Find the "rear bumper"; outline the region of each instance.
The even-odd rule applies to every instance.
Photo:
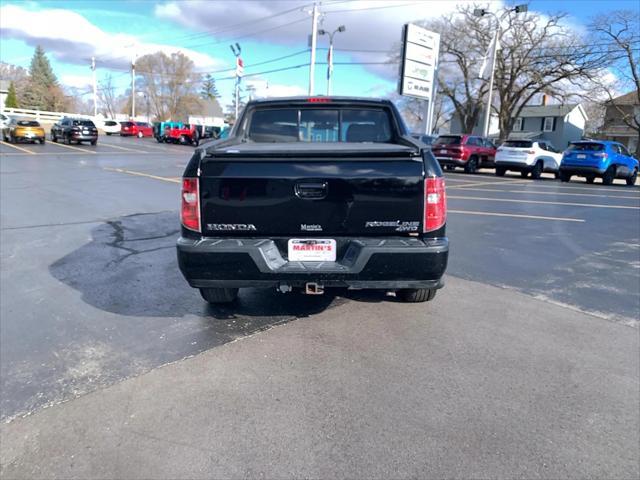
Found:
[[[463,167],[467,165],[467,159],[462,158],[458,157],[437,157],[436,155],[436,160],[438,161],[441,166],[449,165],[450,166],[459,166]]]
[[[98,139],[98,135],[94,135],[76,134],[71,134],[70,136],[73,140],[88,141],[93,141]]]
[[[505,161],[495,160],[495,166],[503,168],[507,170],[516,171],[527,171],[532,169],[534,165],[528,164],[525,162],[509,161]]]
[[[178,266],[190,285],[197,288],[216,287],[265,287],[283,285],[298,287],[312,281],[327,287],[398,289],[403,288],[441,288],[443,284],[442,277],[446,269],[448,257],[448,238],[442,238],[422,240],[415,238],[337,238],[337,262],[289,262],[281,252],[288,239],[232,239],[210,238],[195,240],[181,237],[177,243]]]
[[[598,167],[585,165],[581,166],[569,165],[560,165],[560,172],[571,175],[597,175],[601,176],[605,173],[606,169]]]

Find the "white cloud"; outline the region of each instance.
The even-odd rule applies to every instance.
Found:
[[[139,56],[160,51],[170,54],[180,51],[191,58],[197,67],[203,69],[221,66],[222,62],[207,55],[183,48],[162,44],[143,42],[133,35],[108,33],[94,25],[81,15],[70,10],[60,9],[43,9],[32,11],[17,5],[0,6],[0,33],[2,37],[20,39],[31,45],[40,45],[57,60],[73,64],[88,64],[91,56],[95,56],[100,67],[127,69],[134,53]]]
[[[68,87],[72,87],[82,89],[87,88],[92,86],[92,75],[81,75],[63,74],[60,78],[60,83]]]
[[[217,41],[249,36],[238,41],[262,41],[283,45],[307,45],[311,22],[308,10],[309,1],[261,0],[242,2],[210,2],[206,0],[172,1],[157,6],[155,12],[158,17],[197,31],[206,32]],[[400,0],[383,2],[376,0],[358,0],[350,2],[335,2],[327,1],[322,4],[322,28],[332,31],[340,25],[346,25],[346,32],[334,35],[335,49],[380,50],[382,52],[347,52],[355,61],[372,62],[383,62],[388,60],[388,52],[399,46],[402,24],[436,17],[455,10],[459,2],[447,0],[420,1]],[[397,66],[367,66],[368,69],[387,78],[394,78],[397,73]],[[318,47],[328,47],[328,37],[319,36]],[[326,54],[319,51],[319,60],[323,62]],[[280,16],[276,14],[287,10],[291,11]],[[235,27],[232,25],[253,22]],[[199,15],[191,15],[195,10]]]
[[[301,96],[307,94],[307,90],[301,86],[272,83],[261,79],[246,81],[246,85],[254,88],[254,98],[284,97],[291,96]]]

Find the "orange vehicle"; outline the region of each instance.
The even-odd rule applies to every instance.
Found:
[[[13,143],[17,143],[19,141],[28,141],[33,143],[37,141],[44,145],[45,141],[45,133],[39,122],[32,120],[21,120],[13,118],[3,130],[2,133],[3,140]]]

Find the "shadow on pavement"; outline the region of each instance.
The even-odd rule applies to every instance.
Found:
[[[197,290],[187,284],[178,268],[174,244],[179,234],[179,219],[174,211],[147,214],[136,214],[109,221],[93,229],[90,242],[51,265],[50,272],[57,279],[82,293],[82,299],[89,304],[104,311],[127,316],[162,317],[181,317],[186,314],[192,314],[226,320],[242,317],[304,317],[324,310],[338,301],[334,294],[312,297],[293,294],[282,295],[272,290],[256,289],[241,290],[239,300],[228,306],[212,306],[203,301]]]

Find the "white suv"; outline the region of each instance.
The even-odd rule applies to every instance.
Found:
[[[557,150],[548,141],[512,140],[508,140],[498,148],[495,158],[495,162],[496,168],[495,172],[497,176],[504,176],[506,171],[519,171],[524,179],[530,172],[533,179],[538,179],[543,172],[550,172],[555,174],[557,179],[559,175],[559,168],[562,158],[562,153]]]

